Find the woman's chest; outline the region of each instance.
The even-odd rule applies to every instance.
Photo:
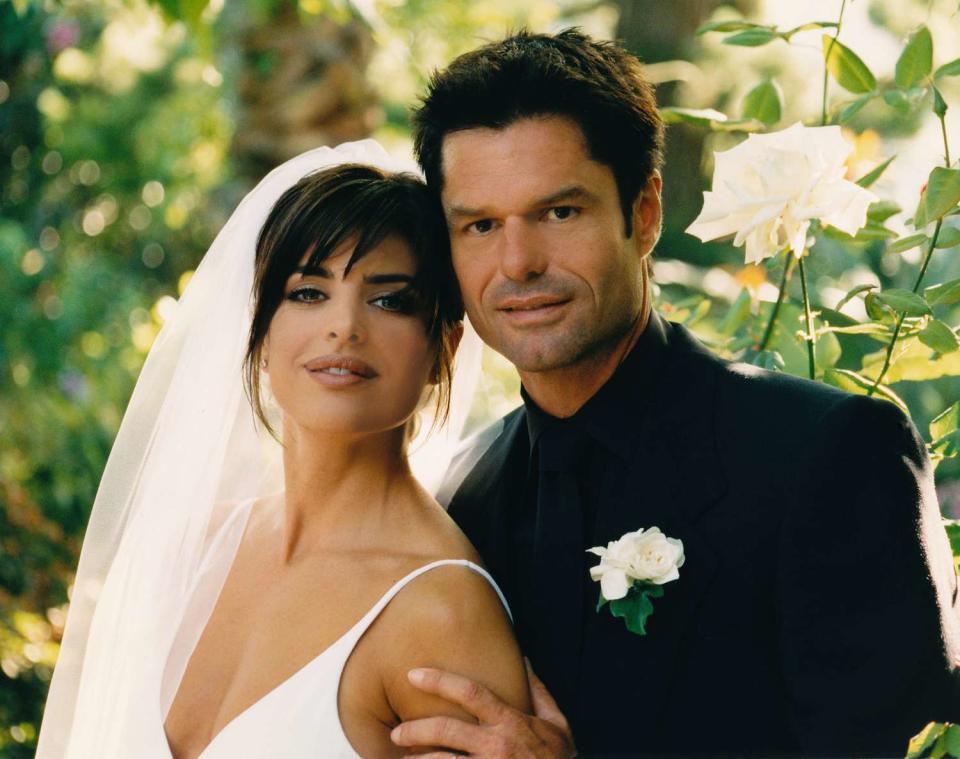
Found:
[[[318,673],[318,659],[337,658],[336,646],[383,592],[376,576],[347,578],[336,566],[302,567],[297,571],[273,572],[254,562],[241,562],[239,555],[187,664],[166,719],[165,728],[174,756],[194,757],[234,720],[296,679],[307,687],[325,684],[308,682],[305,675]],[[328,684],[336,695],[337,683]],[[335,675],[338,679],[340,662]]]

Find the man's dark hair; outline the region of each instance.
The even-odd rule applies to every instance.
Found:
[[[421,107],[414,112],[414,150],[429,185],[439,192],[443,186],[442,147],[444,136],[455,131],[482,127],[502,129],[522,118],[553,115],[571,118],[583,131],[591,159],[610,167],[616,180],[627,235],[632,234],[631,205],[662,161],[664,131],[651,84],[644,78],[639,60],[616,43],[595,40],[576,29],[569,29],[555,35],[520,32],[457,57],[445,70],[434,73]]]

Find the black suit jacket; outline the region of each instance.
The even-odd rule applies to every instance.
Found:
[[[576,701],[566,707],[582,756],[711,755],[903,756],[909,737],[930,720],[960,719],[954,667],[960,647],[957,583],[923,444],[909,420],[891,403],[847,394],[816,383],[719,360],[682,328],[653,315],[634,365],[655,367],[656,377],[638,377],[638,387],[651,394],[637,419],[625,407],[617,433],[627,436],[634,456],[615,499],[596,515],[596,545],[653,524],[683,542],[687,561],[656,605],[645,637],[636,636],[606,610],[568,621],[580,654],[569,661],[579,682]],[[504,418],[499,434],[458,489],[448,508],[514,603],[516,563],[509,534],[523,497],[529,451],[523,406]]]

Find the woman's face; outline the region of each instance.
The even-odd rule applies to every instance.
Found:
[[[285,285],[283,300],[272,318],[263,349],[273,394],[283,412],[285,428],[292,424],[309,430],[348,434],[370,434],[402,426],[416,410],[425,386],[431,378],[437,354],[436,347],[429,339],[420,300],[412,287],[417,264],[408,243],[393,235],[370,250],[344,274],[356,241],[345,243],[315,269],[308,269],[309,250]]]

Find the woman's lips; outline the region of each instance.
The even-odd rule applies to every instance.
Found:
[[[339,355],[329,355],[312,359],[303,366],[313,378],[322,384],[332,387],[341,387],[355,385],[375,378],[379,375],[369,364],[355,357]]]

